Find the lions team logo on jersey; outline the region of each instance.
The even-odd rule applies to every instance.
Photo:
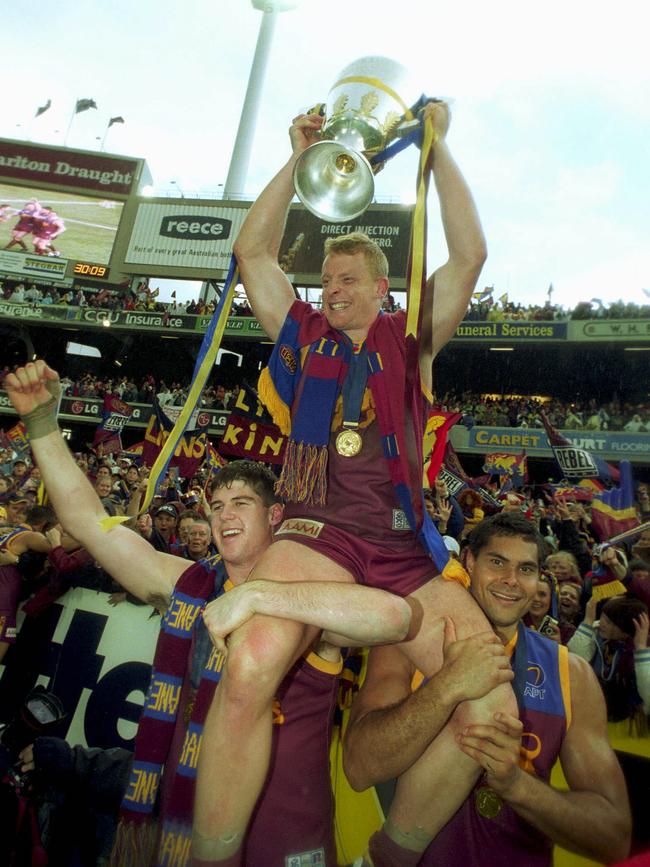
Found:
[[[543,701],[545,696],[546,690],[543,686],[546,680],[546,675],[542,666],[538,664],[529,663],[527,670],[526,685],[525,684],[524,694],[532,698],[536,698]]]

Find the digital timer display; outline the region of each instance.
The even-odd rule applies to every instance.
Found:
[[[88,277],[93,277],[97,279],[101,279],[107,277],[109,269],[106,265],[78,262],[74,266],[73,273],[76,275],[80,275]]]

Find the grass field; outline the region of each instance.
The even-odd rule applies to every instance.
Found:
[[[53,241],[63,258],[108,264],[124,204],[107,199],[93,198],[75,193],[67,193],[28,187],[19,187],[0,183],[0,205],[8,204],[17,210],[21,209],[28,200],[35,198],[44,206],[52,207],[65,223],[66,231]],[[0,250],[11,240],[11,232],[18,218],[12,215],[6,222],[0,222]],[[32,235],[23,238],[29,253],[33,252]],[[11,251],[22,252],[18,246],[13,246]]]

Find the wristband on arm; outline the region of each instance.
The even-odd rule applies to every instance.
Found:
[[[22,420],[24,424],[30,440],[33,440],[44,437],[51,433],[59,430],[56,413],[58,398],[53,395],[49,400],[22,416]]]

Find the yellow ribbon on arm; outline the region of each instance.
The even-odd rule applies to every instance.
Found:
[[[417,198],[413,216],[412,235],[412,250],[408,288],[407,307],[406,336],[417,338],[421,312],[420,307],[422,290],[426,277],[424,270],[426,266],[426,225],[427,215],[426,202],[428,189],[427,178],[428,166],[431,156],[431,152],[437,140],[433,127],[432,119],[428,118],[424,124],[418,176]]]

